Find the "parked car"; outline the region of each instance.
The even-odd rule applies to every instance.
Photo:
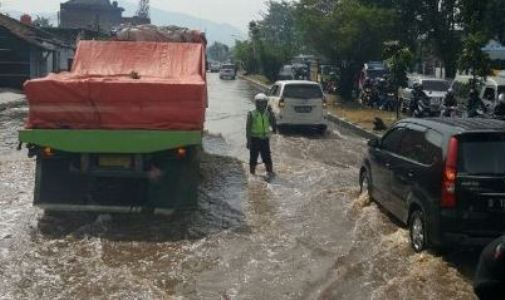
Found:
[[[404,89],[400,89],[399,93],[399,97],[401,105],[402,112],[408,113],[409,111],[410,103],[413,99],[413,87],[416,82],[422,85],[425,93],[430,99],[431,112],[435,115],[439,116],[442,108],[443,101],[446,95],[450,85],[448,81],[444,79],[432,78],[416,77],[412,77],[414,78],[409,78],[408,87]]]
[[[415,251],[421,251],[429,247],[442,248],[453,245],[484,245],[505,232],[505,151],[505,127],[502,121],[481,119],[440,118],[438,119],[405,119],[394,125],[383,137],[371,140],[359,174],[359,184],[363,190],[368,190],[370,197],[403,223],[408,225],[411,244]]]
[[[235,80],[236,76],[236,66],[233,64],[223,64],[220,69],[219,74],[220,79],[230,79]]]
[[[319,132],[324,133],[327,128],[327,107],[325,98],[321,87],[317,82],[292,80],[292,81],[277,81],[268,92],[269,100],[269,105],[276,118],[278,127],[281,129],[290,126],[299,126],[316,128]]]
[[[218,63],[212,63],[210,66],[210,72],[213,73],[218,73],[220,70],[221,65]]]

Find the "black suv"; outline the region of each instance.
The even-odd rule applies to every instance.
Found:
[[[446,119],[406,119],[397,123],[380,139],[370,139],[368,151],[360,171],[359,182],[362,190],[368,190],[370,197],[397,218],[409,227],[411,244],[415,251],[420,252],[428,247],[443,248],[453,245],[483,245],[505,232],[505,125],[503,121],[479,119]]]

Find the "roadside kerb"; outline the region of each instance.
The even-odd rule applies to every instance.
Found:
[[[357,135],[367,139],[371,139],[376,138],[381,136],[366,129],[343,118],[337,116],[331,113],[328,113],[328,120],[348,130]],[[263,91],[267,91],[269,88],[269,86],[265,84],[251,78],[242,75],[238,75],[238,77],[251,83]]]

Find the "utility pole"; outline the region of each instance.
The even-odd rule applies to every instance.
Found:
[[[145,18],[149,18],[150,14],[150,7],[149,0],[139,0],[139,4],[138,9],[136,14],[138,17]]]

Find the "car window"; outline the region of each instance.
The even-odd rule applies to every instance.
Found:
[[[404,129],[403,127],[397,127],[388,132],[382,139],[381,146],[382,149],[389,152],[393,153],[397,153],[401,141],[403,137]]]
[[[278,87],[279,86],[275,85],[269,90],[268,95],[271,96],[275,96],[276,91],[277,93],[278,88]]]
[[[309,84],[288,84],[284,88],[283,96],[287,98],[306,99],[313,99],[317,98],[318,99],[323,98],[323,94],[319,85]]]
[[[484,99],[494,101],[496,97],[494,88],[489,87],[485,89],[484,95],[483,97]]]
[[[424,89],[430,91],[439,91],[444,92],[442,91],[447,91],[449,87],[449,83],[447,81],[435,80],[424,80],[422,83]]]
[[[433,131],[427,131],[424,127],[410,126],[405,130],[405,137],[403,138],[399,154],[404,157],[419,163],[427,165],[433,164],[441,155],[441,151],[439,146],[441,143],[441,136],[437,133]]]
[[[505,153],[505,134],[475,134],[461,137],[458,156],[458,172],[476,175],[505,175],[505,156],[502,154]]]

